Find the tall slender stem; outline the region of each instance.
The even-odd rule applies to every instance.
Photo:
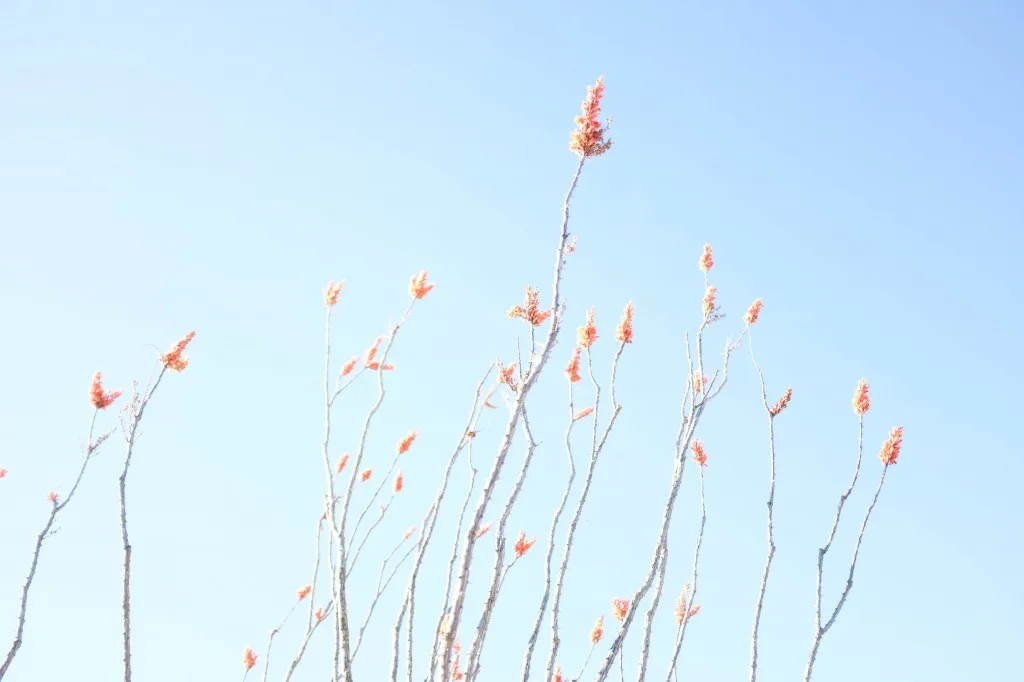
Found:
[[[132,401],[129,407],[130,413],[126,438],[126,453],[119,482],[120,523],[124,558],[123,563],[122,606],[124,682],[131,682],[132,677],[131,656],[131,620],[130,597],[131,561],[132,548],[129,539],[127,522],[126,491],[127,476],[138,433],[138,428],[146,408],[167,370],[165,364],[160,371],[154,384],[140,398],[134,385]]]

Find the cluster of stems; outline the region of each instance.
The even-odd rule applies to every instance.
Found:
[[[567,307],[562,292],[563,269],[575,246],[569,232],[570,204],[586,163],[612,146],[597,118],[604,85],[600,78],[584,103],[570,147],[579,157],[562,205],[548,307],[541,308],[539,292],[528,287],[525,306],[514,306],[508,316],[526,321],[529,330],[528,353],[512,364],[491,363],[477,384],[466,420],[443,467],[437,490],[421,519],[381,558],[374,585],[359,573],[367,544],[392,507],[404,483],[398,463],[416,437],[415,431],[402,439],[374,490],[368,438],[387,396],[388,357],[415,308],[432,288],[424,271],[410,280],[410,302],[397,322],[367,352],[336,369],[331,350],[331,321],[342,285],[331,282],[326,291],[322,458],[325,475],[322,510],[316,522],[312,574],[277,626],[272,629],[262,655],[262,681],[269,681],[275,639],[305,602],[304,625],[296,652],[280,667],[284,682],[292,680],[318,630],[329,632],[331,654],[327,668],[331,682],[354,682],[356,662],[389,587],[405,582],[391,630],[391,659],[372,661],[373,679],[437,682],[486,679],[482,662],[500,597],[514,570],[536,541],[521,533],[513,541],[508,522],[521,499],[539,444],[531,430],[529,401],[562,335]],[[699,260],[705,287],[697,331],[684,337],[687,374],[663,505],[646,571],[634,578],[630,595],[612,601],[616,631],[604,641],[603,614],[592,632],[587,656],[565,668],[577,672],[567,679],[604,681],[616,671],[624,680],[627,639],[636,630],[636,680],[664,672],[666,682],[678,679],[681,652],[689,623],[698,612],[698,570],[707,517],[704,480],[707,454],[697,434],[704,414],[728,383],[731,355],[746,341],[758,376],[768,427],[767,551],[754,606],[749,679],[757,680],[759,631],[775,550],[776,420],[789,404],[792,391],[770,404],[764,376],[749,343],[761,309],[760,298],[748,310],[733,340],[727,339],[719,360],[707,357],[707,332],[725,317],[715,303],[716,288],[707,280],[713,264],[709,245]],[[569,387],[563,444],[568,471],[540,552],[544,567],[530,628],[522,636],[521,680],[563,681],[563,635],[560,616],[576,538],[607,445],[623,407],[616,396],[616,375],[633,337],[633,306],[629,303],[615,333],[616,344],[605,388],[598,381],[590,348],[598,338],[592,310],[581,328],[565,374]],[[677,601],[669,658],[661,663],[650,660],[655,630],[667,622],[658,615],[667,587],[670,541],[686,471],[696,466],[699,479],[700,513],[689,578]],[[809,682],[820,646],[849,596],[866,525],[878,499],[888,468],[897,458],[903,430],[890,436],[876,493],[863,518],[841,597],[826,618],[821,607],[824,560],[834,541],[844,506],[860,476],[868,386],[862,382],[854,403],[860,426],[854,478],[841,496],[830,533],[818,553],[813,640],[803,679]],[[136,385],[120,420],[127,448],[119,481],[120,521],[124,552],[122,601],[124,682],[132,678],[130,582],[132,549],[128,532],[126,494],[127,476],[145,409],[168,370],[181,371],[187,363],[180,355],[191,334],[162,359],[159,372],[141,392]],[[50,513],[37,539],[21,602],[14,641],[0,669],[2,681],[23,642],[28,600],[44,541],[54,533],[54,523],[78,490],[88,462],[109,433],[94,439],[95,416],[114,399],[98,391],[83,463],[71,491],[63,501],[52,495]],[[353,437],[354,449],[335,463],[333,423],[346,391],[364,376],[376,381],[377,393]],[[427,550],[445,533],[438,522],[446,502],[457,495],[458,518],[448,546],[444,585],[420,585]],[[487,469],[478,469],[472,458],[482,416],[501,395],[508,410]],[[424,588],[441,606],[427,611],[428,631],[415,628]],[[461,459],[469,471],[465,492],[458,496],[451,481]],[[245,649],[242,679],[257,671],[257,652]],[[468,598],[471,576],[485,589],[481,604]],[[510,456],[518,435],[525,448],[517,471]],[[507,496],[499,496],[499,480],[514,470]],[[584,407],[578,407],[583,373],[590,380]],[[486,542],[494,542],[490,568],[480,554]],[[515,643],[516,633],[501,632],[502,647]],[[365,613],[355,614],[353,596],[367,602]],[[373,490],[360,506],[357,491]],[[514,677],[507,671],[491,679]],[[574,435],[586,425],[586,436]]]

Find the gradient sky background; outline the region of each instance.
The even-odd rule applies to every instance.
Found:
[[[92,372],[102,370],[109,388],[126,388],[190,327],[198,331],[187,372],[169,377],[153,401],[129,479],[134,552],[135,673],[142,682],[237,679],[245,645],[264,655],[266,637],[309,576],[324,475],[320,455],[324,283],[347,278],[335,321],[337,361],[360,352],[402,312],[409,274],[426,267],[437,284],[396,341],[387,400],[368,442],[368,462],[385,469],[400,435],[417,428],[421,436],[404,462],[406,489],[381,526],[358,578],[372,588],[378,559],[410,524],[419,524],[468,412],[474,386],[491,359],[512,360],[522,326],[503,315],[528,283],[548,292],[561,200],[575,163],[565,145],[586,86],[604,73],[615,148],[584,170],[571,221],[580,246],[566,270],[567,335],[595,304],[602,337],[595,347],[596,370],[606,389],[615,320],[628,299],[636,303],[636,341],[622,358],[618,391],[624,409],[601,462],[574,556],[564,604],[562,666],[577,669],[595,616],[610,618],[610,599],[630,595],[647,569],[668,481],[685,369],[682,335],[698,325],[703,282],[695,261],[705,241],[715,247],[714,278],[726,318],[708,333],[712,359],[756,295],[766,302],[753,339],[773,397],[793,385],[793,404],[778,421],[777,545],[762,631],[761,681],[798,680],[812,636],[815,557],[855,463],[857,423],[849,401],[862,375],[873,385],[863,474],[826,567],[826,604],[838,597],[856,529],[880,473],[876,450],[894,424],[906,427],[905,448],[870,522],[851,598],[823,645],[815,680],[905,682],[1018,679],[1024,599],[1019,415],[1022,276],[1024,7],[1015,2],[364,3],[155,1],[88,3],[5,2],[0,7],[0,354],[6,386],[0,394],[0,536],[0,632],[8,645],[35,535],[47,515],[46,492],[69,490],[90,414],[86,393]],[[745,347],[697,433],[708,447],[708,515],[698,597],[705,607],[689,631],[682,658],[687,680],[746,680],[752,611],[765,553],[766,427],[755,373]],[[22,650],[8,680],[117,680],[120,669],[120,551],[116,480],[124,450],[112,439],[95,461],[43,553]],[[565,336],[536,392],[530,415],[541,447],[509,530],[544,536],[565,477]],[[482,666],[487,680],[505,682],[517,672],[542,573],[541,542],[510,574]],[[672,536],[670,570],[651,673],[663,677],[675,596],[687,578],[696,528],[697,481],[691,466]],[[365,680],[381,679],[398,602],[393,591],[375,616],[373,638],[356,663]],[[373,389],[367,382],[339,407],[332,457],[352,448]],[[468,479],[462,462],[422,584],[435,586],[452,540],[453,514]],[[487,468],[503,424],[503,408],[485,418],[474,457]],[[295,680],[322,681],[328,634],[322,629]],[[276,642],[270,679],[279,679],[300,635],[297,621]],[[420,646],[436,616],[437,588],[421,590]],[[523,454],[517,443],[497,499],[503,500]],[[492,565],[492,537],[481,546],[480,571]]]

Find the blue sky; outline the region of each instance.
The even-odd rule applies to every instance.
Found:
[[[421,433],[405,464],[406,490],[383,524],[375,557],[423,514],[487,363],[512,359],[521,327],[503,315],[528,284],[548,288],[560,203],[575,163],[565,144],[586,85],[604,73],[615,148],[584,170],[571,220],[580,245],[565,274],[569,334],[594,304],[601,332],[594,359],[605,384],[614,323],[627,299],[636,305],[636,341],[621,360],[618,390],[624,409],[600,465],[564,597],[562,666],[579,666],[592,620],[634,589],[647,569],[667,479],[685,370],[682,336],[697,325],[703,281],[694,264],[705,241],[715,247],[714,281],[727,318],[710,331],[715,353],[755,296],[766,302],[753,338],[772,396],[793,385],[794,401],[778,422],[777,556],[762,624],[761,681],[793,680],[803,668],[812,635],[815,556],[855,462],[857,429],[849,398],[862,375],[872,383],[865,470],[826,568],[826,604],[838,595],[856,527],[878,476],[876,450],[893,424],[906,427],[904,455],[891,471],[865,540],[851,599],[822,646],[815,680],[904,682],[1014,679],[1023,603],[1018,409],[1022,236],[1022,6],[1013,2],[715,3],[208,3],[155,1],[0,5],[0,308],[6,389],[0,395],[0,535],[0,633],[12,633],[20,588],[50,488],[69,489],[89,416],[86,391],[96,369],[113,389],[146,377],[157,354],[192,327],[198,331],[187,373],[169,377],[154,401],[131,473],[136,676],[149,682],[233,678],[247,644],[263,654],[266,636],[308,577],[321,490],[322,288],[328,279],[347,279],[335,322],[338,360],[360,352],[401,313],[409,274],[426,267],[437,284],[396,341],[389,395],[369,442],[369,461],[385,469],[396,440],[412,428]],[[697,433],[709,449],[708,510],[699,599],[705,607],[688,632],[681,668],[695,679],[746,679],[752,611],[765,550],[766,430],[755,374],[745,348]],[[120,671],[120,555],[116,482],[122,452],[113,440],[95,462],[43,554],[23,647],[9,680],[109,680]],[[544,536],[563,480],[564,340],[530,410],[541,447],[510,529]],[[511,574],[482,666],[498,682],[517,668],[541,575],[541,552],[530,552]],[[651,674],[663,675],[675,595],[687,578],[696,524],[696,478],[689,476],[673,529],[669,583]],[[339,408],[334,455],[351,448],[373,391],[367,384]],[[377,613],[375,635],[357,665],[367,680],[389,654],[395,594]],[[488,464],[501,429],[500,415],[487,415],[475,457]],[[295,680],[322,680],[325,631]],[[424,578],[437,580],[452,537],[438,539]],[[442,527],[449,530],[466,482],[461,465]],[[280,637],[278,654],[295,651],[294,628]],[[421,631],[435,614],[423,599]]]

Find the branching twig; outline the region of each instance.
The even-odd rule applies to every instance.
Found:
[[[563,494],[553,516],[548,539],[544,568],[544,587],[538,611],[524,655],[521,682],[528,682],[533,654],[551,592],[552,562],[554,553],[556,532],[559,521],[568,501],[576,474],[576,469],[571,446],[571,433],[576,422],[573,395],[573,382],[569,381],[569,423],[565,432],[564,441],[569,469],[569,473]],[[582,676],[582,671],[576,678]]]
[[[820,621],[820,610],[812,647],[804,677],[804,682],[810,682],[812,672],[818,650],[823,636],[833,625],[852,588],[855,569],[860,548],[869,518],[878,500],[888,469],[888,465],[884,465],[877,489],[864,517],[860,527],[850,565],[846,584],[839,600],[828,621],[823,626]]]
[[[612,362],[610,386],[612,414],[599,440],[597,436],[597,415],[593,415],[592,447],[588,467],[583,486],[568,528],[561,561],[555,583],[551,615],[551,644],[545,670],[546,680],[552,677],[556,658],[560,644],[559,627],[558,619],[562,594],[576,530],[581,519],[584,507],[587,501],[597,463],[609,435],[622,408],[615,400],[615,382],[618,364],[626,343],[620,342]],[[587,356],[588,372],[595,390],[595,406],[599,403],[600,389],[593,374],[589,350]],[[575,417],[571,413],[570,420]]]
[[[411,545],[407,551],[402,556],[386,579],[384,578],[386,569],[388,563],[404,542],[404,538],[382,562],[374,597],[369,607],[363,623],[360,628],[352,654],[353,662],[361,645],[364,633],[368,625],[377,604],[386,589],[401,567],[416,548],[415,543]]]
[[[137,390],[137,384],[133,381],[133,391],[131,403],[126,408],[127,422],[122,424],[126,440],[126,453],[119,482],[120,520],[124,556],[122,601],[124,682],[131,682],[132,673],[131,662],[130,595],[131,547],[128,536],[126,502],[126,478],[138,435],[138,428],[148,404],[169,367],[164,364],[156,379],[141,397]]]
[[[680,428],[677,437],[674,462],[674,472],[667,501],[663,512],[660,532],[646,577],[633,596],[621,627],[612,642],[599,670],[596,682],[602,682],[606,679],[631,625],[634,616],[637,611],[636,605],[645,597],[657,576],[662,558],[662,550],[667,544],[668,533],[686,462],[686,454],[700,417],[712,396],[702,389],[699,401],[692,376],[692,364],[687,341],[687,356],[691,371],[687,382],[690,401],[684,398]],[[727,343],[724,353],[721,384],[719,390],[724,387],[728,379],[728,363],[731,352],[738,346],[738,342],[734,344]],[[696,337],[698,367],[703,378],[702,334],[708,323],[707,317],[702,323]]]
[[[479,662],[490,621],[500,588],[508,571],[515,560],[503,571],[505,551],[507,521],[524,485],[526,477],[536,449],[536,444],[530,428],[525,404],[522,409],[521,423],[526,441],[526,452],[519,474],[500,515],[495,533],[495,557],[491,582],[484,605],[474,636],[467,661],[467,669],[474,678],[479,671]]]
[[[701,549],[706,519],[706,510],[703,467],[699,467],[700,477],[701,517],[695,549],[690,584],[693,588],[689,594],[689,603],[686,611],[678,628],[666,682],[670,680],[675,674],[678,659],[688,623],[690,618],[689,607],[695,603],[697,592],[699,554]]]
[[[750,346],[751,358],[759,376],[763,406],[768,416],[769,448],[770,466],[769,494],[767,504],[767,534],[768,548],[756,604],[752,630],[750,671],[749,682],[755,682],[757,673],[758,645],[758,636],[765,595],[771,566],[776,549],[774,541],[773,514],[776,468],[776,461],[774,431],[774,421],[776,414],[768,403],[764,376],[756,360],[751,341]]]
[[[102,435],[94,444],[93,437],[95,423],[100,409],[95,409],[90,420],[84,458],[71,490],[63,501],[52,499],[50,513],[41,531],[37,536],[28,575],[23,586],[17,622],[15,637],[0,668],[0,680],[3,679],[22,645],[27,614],[28,598],[37,570],[43,544],[49,536],[58,515],[70,502],[82,481],[87,465],[99,446],[110,434]]]
[[[516,397],[493,465],[485,483],[466,535],[457,580],[451,616],[451,628],[445,636],[444,653],[440,662],[440,670],[449,670],[455,635],[458,630],[466,597],[470,573],[470,567],[476,540],[476,533],[482,521],[506,459],[522,408],[530,391],[546,363],[558,334],[562,317],[560,291],[561,277],[568,237],[569,205],[587,156],[581,156],[563,204],[562,224],[557,247],[552,289],[552,316],[549,330],[539,354],[531,362],[516,392]]]
[[[309,602],[307,622],[307,630],[311,627],[314,615],[314,605],[321,552],[323,524],[326,512],[318,520],[315,541],[314,563],[311,582],[309,583],[308,592],[304,597],[300,596],[298,600],[294,602],[288,613],[279,625],[270,632],[268,644],[264,657],[264,667],[263,682],[267,682],[273,641],[276,635],[286,624],[302,599],[308,598]]]
[[[412,620],[414,615],[416,586],[426,549],[433,535],[442,502],[446,494],[451,474],[459,455],[471,443],[482,408],[480,400],[484,385],[493,369],[493,363],[487,370],[476,387],[470,414],[457,444],[448,461],[437,493],[424,518],[416,548],[417,549],[406,592],[393,631],[393,644],[390,682],[397,682],[400,651],[399,642],[402,626],[407,614],[409,618],[407,671],[410,680],[412,675],[413,659],[413,633]]]

